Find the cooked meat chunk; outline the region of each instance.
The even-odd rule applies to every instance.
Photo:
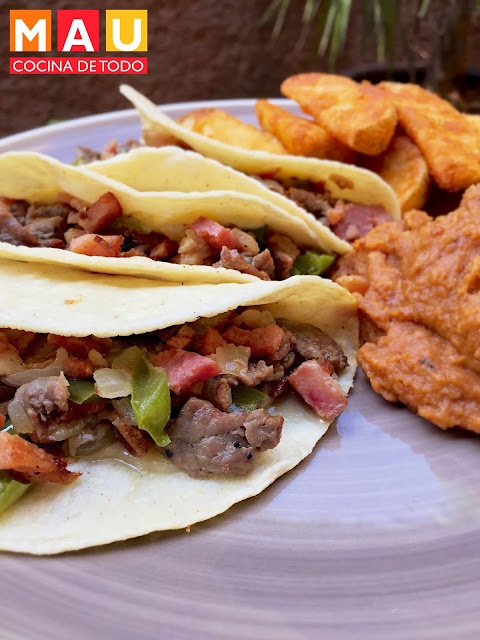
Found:
[[[201,397],[211,402],[214,406],[222,411],[227,411],[232,403],[232,397],[231,388],[226,379],[221,376],[216,376],[218,377],[211,378],[203,383]]]
[[[27,228],[23,226],[10,212],[5,204],[5,202],[0,200],[0,241],[9,243],[18,246],[24,245],[31,247],[39,246],[38,238]]]
[[[59,218],[66,221],[73,208],[62,202],[58,202],[50,205],[39,205],[31,204],[28,208],[25,219],[25,223],[29,225],[35,220],[40,219]]]
[[[325,359],[321,358],[317,360],[310,360],[301,364],[289,377],[289,383],[303,398],[322,419],[331,421],[338,416],[347,405],[347,397],[345,392],[341,388],[337,380],[333,379],[331,368],[328,362]]]
[[[243,273],[249,274],[264,280],[270,280],[269,274],[265,271],[262,271],[257,268],[235,249],[228,249],[227,247],[223,247],[220,256],[220,261],[215,264],[216,267],[223,267],[229,269],[235,269]]]
[[[30,223],[26,227],[31,233],[37,237],[39,246],[48,247],[64,249],[65,247],[64,234],[67,228],[67,223],[65,218],[57,216],[55,217],[36,218]]]
[[[25,482],[40,482],[47,481],[68,484],[74,481],[80,474],[66,469],[67,459],[57,458],[43,450],[33,443],[26,440],[19,436],[4,432],[0,432],[0,469],[11,471],[22,476],[18,479]]]
[[[111,418],[113,424],[120,435],[121,439],[129,451],[134,455],[140,458],[144,457],[155,443],[148,433],[140,429],[126,420],[124,416],[121,416],[118,412],[114,412]]]
[[[101,153],[89,148],[81,146],[77,146],[76,153],[75,164],[87,164],[91,162],[97,161],[101,159]]]
[[[64,412],[67,410],[69,397],[68,384],[64,376],[49,376],[34,380],[19,387],[15,395],[15,400],[24,410],[35,430],[42,430],[42,428],[49,418],[48,417],[53,411]]]
[[[371,230],[378,225],[392,220],[383,207],[378,205],[365,205],[349,203],[345,205],[343,202],[337,202],[335,209],[335,218],[338,218],[339,208],[343,214],[340,220],[336,223],[332,224],[332,229],[336,235],[345,240],[351,242],[366,235]],[[331,216],[327,214],[328,219]]]
[[[215,249],[210,246],[207,241],[197,235],[193,229],[187,229],[184,236],[181,241],[178,250],[178,254],[170,261],[181,264],[204,265],[212,265],[218,255]]]
[[[261,360],[256,363],[249,363],[247,371],[243,371],[236,374],[236,378],[244,385],[254,387],[263,382],[271,380],[274,374],[274,367],[271,365],[266,365],[265,361]]]
[[[298,248],[291,239],[283,235],[275,233],[266,234],[266,243],[268,248],[272,254],[276,269],[278,278],[282,280],[288,278],[296,258],[301,254]]]
[[[0,403],[6,402],[12,398],[15,392],[15,389],[0,382]]]
[[[285,195],[299,206],[315,216],[318,217],[325,215],[331,205],[328,200],[324,195],[316,193],[312,191],[299,188],[291,187],[286,190]]]
[[[252,265],[257,269],[266,273],[269,279],[274,279],[275,275],[275,264],[272,257],[271,253],[269,249],[264,250],[252,259]]]
[[[201,477],[213,474],[224,474],[243,475],[252,469],[256,453],[276,446],[279,441],[283,424],[283,417],[270,415],[260,408],[250,414],[238,412],[224,413],[215,408],[210,402],[196,398],[190,398],[181,410],[177,418],[170,421],[166,431],[172,440],[166,450],[166,454],[175,465],[186,470],[191,477]]]
[[[276,323],[292,334],[295,339],[293,346],[294,351],[307,360],[316,359],[323,357],[332,364],[335,370],[339,370],[344,369],[347,365],[347,358],[335,341],[318,328],[308,324],[294,323],[282,318],[278,318]]]

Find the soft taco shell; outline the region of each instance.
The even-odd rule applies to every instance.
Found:
[[[382,205],[394,219],[401,219],[401,213],[399,204],[393,191],[379,176],[367,170],[354,166],[337,162],[289,155],[276,155],[261,151],[248,151],[225,144],[189,130],[176,122],[160,111],[154,103],[128,85],[121,85],[120,92],[138,109],[144,129],[157,130],[183,142],[196,151],[207,157],[214,159],[241,172],[253,175],[268,175],[269,177],[282,179],[295,177],[304,180],[323,183],[326,190],[335,198],[348,200],[356,203],[370,205]],[[315,219],[290,200],[263,187],[263,192],[245,191],[265,198],[298,216],[306,216]],[[242,191],[248,183],[243,181]]]
[[[151,452],[140,463],[133,458],[125,459],[122,447],[117,445],[94,460],[83,459],[68,467],[84,474],[72,485],[64,487],[45,484],[33,487],[21,500],[0,516],[0,549],[37,554],[50,554],[123,540],[155,531],[182,528],[221,513],[235,503],[257,494],[307,456],[328,427],[328,423],[320,419],[299,400],[291,396],[280,402],[276,410],[285,417],[283,436],[277,448],[259,455],[258,464],[250,475],[240,478],[212,478],[196,480],[169,464],[159,452]],[[308,322],[323,329],[337,341],[347,355],[350,365],[338,378],[345,392],[351,387],[356,364],[357,324],[355,299],[345,290],[331,282],[315,277],[294,277],[282,282],[225,283],[216,285],[163,286],[151,280],[121,276],[97,275],[52,265],[35,265],[0,259],[0,326],[78,336],[93,334],[100,336],[130,335],[191,321],[201,316],[208,317],[242,305],[260,305],[274,314],[299,322]]]
[[[303,220],[294,217],[284,210],[259,197],[230,190],[212,190],[205,187],[201,193],[187,188],[183,176],[190,168],[178,149],[174,148],[170,158],[165,154],[163,167],[169,186],[166,191],[142,192],[87,169],[64,164],[50,157],[31,152],[12,152],[0,155],[0,194],[9,198],[49,204],[55,202],[59,192],[67,192],[91,204],[106,192],[112,192],[121,204],[124,214],[134,217],[155,231],[161,232],[174,239],[179,239],[183,233],[183,226],[203,215],[222,224],[234,224],[245,230],[251,230],[267,226],[290,237],[296,243],[331,253],[333,249],[324,245],[322,241]],[[121,258],[93,257],[77,254],[64,249],[19,247],[0,241],[0,257],[31,262],[61,264],[93,272],[130,275],[175,282],[237,282],[242,283],[256,281],[255,277],[230,269],[174,264],[141,257]],[[147,169],[135,156],[128,169],[136,174]],[[192,161],[190,165],[197,165],[199,184],[203,179],[203,165]],[[175,189],[176,177],[182,184],[183,189]]]

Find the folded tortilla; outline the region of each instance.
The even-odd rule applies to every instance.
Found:
[[[215,160],[240,172],[250,175],[268,176],[272,178],[285,179],[296,178],[323,184],[326,191],[335,199],[341,199],[367,205],[382,205],[387,213],[395,219],[401,219],[401,209],[394,192],[378,175],[368,170],[334,161],[288,155],[277,155],[262,151],[250,151],[228,145],[192,131],[162,113],[158,107],[139,92],[127,85],[121,85],[120,91],[138,110],[143,128],[165,133],[185,143],[191,148],[204,156]],[[259,196],[303,219],[314,228],[321,223],[289,199],[263,186],[257,181],[246,176],[238,176],[235,188],[243,192]],[[345,244],[328,229],[324,229],[340,243]]]
[[[44,204],[55,203],[60,192],[66,192],[91,204],[107,191],[113,193],[122,207],[124,215],[132,216],[153,230],[162,233],[175,240],[180,239],[185,226],[202,215],[223,225],[234,224],[247,231],[267,226],[278,233],[287,235],[296,243],[331,254],[335,249],[327,243],[302,220],[293,216],[283,209],[260,197],[227,189],[212,189],[202,158],[191,153],[187,155],[176,147],[162,153],[163,162],[161,166],[165,189],[147,192],[121,183],[86,168],[70,166],[44,155],[32,152],[11,152],[0,155],[0,194],[6,197]],[[0,241],[0,258],[19,260],[40,263],[66,265],[84,270],[109,274],[122,274],[176,282],[202,282],[209,283],[232,282],[242,283],[256,281],[255,277],[235,270],[199,265],[174,264],[142,257],[116,258],[87,256],[57,248],[15,246]],[[137,177],[148,168],[144,155],[134,155],[127,162],[128,170]],[[188,188],[188,180],[191,175],[193,188]]]
[[[0,516],[0,549],[37,554],[52,554],[127,539],[154,531],[183,528],[221,513],[235,503],[257,494],[307,456],[328,427],[328,423],[320,418],[299,399],[289,396],[280,401],[274,410],[285,417],[283,435],[277,448],[258,454],[257,464],[250,474],[242,477],[213,477],[197,480],[175,467],[156,449],[140,460],[125,454],[121,445],[116,444],[89,459],[83,458],[69,465],[70,470],[84,472],[72,485],[62,486],[46,483],[36,486]],[[98,275],[54,265],[25,263],[0,259],[0,326],[46,333],[75,336],[96,335],[102,337],[138,334],[211,316],[245,305],[268,309],[274,316],[317,326],[334,338],[347,356],[349,365],[338,377],[345,392],[351,387],[355,370],[358,330],[355,299],[348,292],[332,282],[316,277],[295,277],[279,282],[256,281],[249,283],[196,284],[177,286],[126,276]]]

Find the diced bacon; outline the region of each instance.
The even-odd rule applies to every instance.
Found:
[[[121,246],[124,240],[122,236],[105,236],[89,233],[71,239],[68,249],[73,252],[89,256],[116,257],[119,255]]]
[[[75,357],[67,357],[63,363],[63,371],[65,375],[69,378],[82,379],[86,379],[90,378],[93,374],[94,369],[92,365],[88,359],[79,358]]]
[[[200,350],[203,355],[207,355],[214,354],[218,347],[225,347],[229,344],[227,342],[215,328],[208,327],[205,334],[202,339],[201,342]]]
[[[230,327],[223,333],[223,337],[227,342],[232,343],[238,346],[249,346],[253,357],[267,356],[273,358],[280,347],[284,338],[285,333],[283,329],[277,325],[268,325],[268,326],[256,328],[252,330],[248,330],[237,327]]]
[[[67,460],[55,457],[34,444],[16,435],[5,432],[0,432],[0,469],[17,472],[28,482],[39,482],[48,481],[69,484],[82,474],[66,470]]]
[[[69,400],[67,411],[62,414],[62,423],[68,424],[73,421],[89,415],[96,414],[104,410],[107,404],[105,400],[99,400],[91,402],[85,402],[82,404],[77,404]]]
[[[216,222],[205,217],[201,216],[193,222],[190,226],[200,238],[202,238],[211,246],[220,251],[225,246],[230,249],[242,250],[241,246],[230,229],[228,229]]]
[[[109,226],[122,215],[122,208],[116,197],[109,192],[104,194],[93,204],[85,210],[82,210],[79,217],[79,225],[89,233],[95,233]]]
[[[6,416],[2,414],[0,414],[0,428],[2,428],[4,426],[6,418]]]
[[[321,360],[310,360],[301,364],[289,377],[289,383],[294,388],[322,419],[331,421],[338,416],[347,405],[347,398],[345,393],[341,388],[339,384],[330,374],[326,366]]]
[[[152,358],[152,363],[156,366],[164,368],[167,374],[170,389],[176,394],[180,394],[186,392],[195,384],[206,380],[221,373],[221,368],[211,358],[203,356],[193,352],[173,349],[168,349],[156,355]]]
[[[178,331],[175,336],[166,341],[165,348],[168,349],[185,349],[188,347],[195,336],[195,331],[190,327],[184,324]]]
[[[149,450],[154,444],[153,439],[149,436],[147,432],[130,423],[122,416],[116,412],[114,412],[112,419],[113,424],[119,433],[127,449],[134,455],[139,458],[145,457]]]
[[[101,353],[105,353],[111,346],[112,342],[110,338],[100,338],[92,336],[82,337],[61,336],[54,334],[48,334],[47,343],[57,349],[62,347],[66,349],[69,354],[82,358],[87,358],[91,349],[95,349]]]

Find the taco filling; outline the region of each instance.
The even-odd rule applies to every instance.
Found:
[[[81,474],[67,470],[67,459],[87,456],[119,440],[132,455],[143,458],[152,447],[159,447],[169,461],[194,478],[221,474],[242,475],[252,470],[259,453],[276,447],[280,440],[284,417],[272,414],[274,401],[285,393],[296,393],[323,419],[331,421],[346,407],[347,399],[336,378],[347,365],[347,358],[335,341],[316,327],[273,317],[270,312],[251,308],[240,308],[214,317],[135,336],[110,338],[62,336],[10,329],[0,330],[0,510],[6,509],[33,484],[47,482],[70,484]]]
[[[57,203],[48,205],[31,204],[24,200],[13,200],[0,197],[0,241],[18,246],[58,248],[89,256],[125,258],[136,256],[147,257],[153,260],[186,265],[202,265],[232,269],[266,280],[282,280],[294,275],[321,275],[333,264],[335,256],[324,254],[307,247],[299,246],[289,237],[264,227],[254,232],[246,232],[235,226],[226,227],[204,216],[200,216],[190,224],[184,226],[182,237],[177,241],[151,229],[132,216],[123,215],[122,207],[113,193],[107,192],[91,205],[67,193],[59,193]]]

